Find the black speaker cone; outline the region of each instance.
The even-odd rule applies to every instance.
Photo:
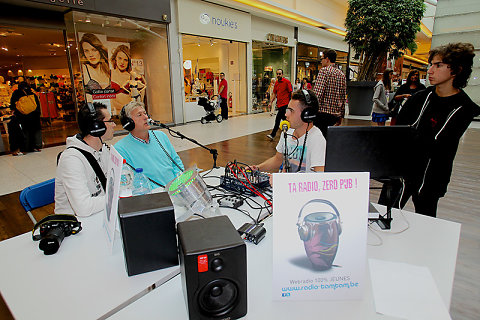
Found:
[[[230,280],[222,279],[217,279],[210,282],[202,288],[198,296],[198,300],[200,309],[205,315],[212,316],[220,316],[229,312],[237,305],[238,289],[236,284]]]

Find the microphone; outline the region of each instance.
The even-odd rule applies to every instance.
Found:
[[[282,131],[286,133],[289,129],[290,128],[290,124],[289,121],[285,120],[284,120],[280,122],[280,126],[282,130]]]
[[[162,128],[168,128],[167,126],[159,121],[154,120],[150,118],[147,120],[149,125],[153,125],[160,126]]]

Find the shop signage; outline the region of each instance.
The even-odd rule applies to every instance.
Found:
[[[170,0],[143,0],[140,5],[134,5],[131,0],[28,0],[35,2],[45,3],[58,6],[68,7],[76,9],[88,10],[93,13],[104,14],[109,14],[134,18],[147,19],[145,20],[160,21],[169,23],[171,15]]]
[[[75,8],[90,9],[94,10],[95,9],[95,5],[94,0],[32,0],[35,2],[47,3],[50,4],[63,6]]]
[[[215,38],[247,42],[251,40],[251,16],[247,13],[235,10],[204,1],[192,0],[177,1],[179,18],[178,28],[180,33],[185,34],[204,36]]]
[[[270,33],[268,34],[267,35],[267,41],[277,42],[279,43],[288,44],[288,37],[277,35]]]
[[[238,22],[225,17],[212,17],[207,13],[202,13],[199,18],[201,23],[206,25],[211,23],[212,24],[221,27],[229,28],[234,29],[238,29]]]

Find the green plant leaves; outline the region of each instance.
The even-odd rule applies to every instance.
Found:
[[[360,67],[358,80],[374,80],[377,69],[380,59],[388,54],[395,57],[400,55],[402,50],[409,49],[416,50],[415,37],[417,32],[420,31],[420,23],[425,9],[425,5],[422,0],[349,0],[349,7],[345,21],[345,26],[347,30],[345,41],[363,58],[360,62]]]

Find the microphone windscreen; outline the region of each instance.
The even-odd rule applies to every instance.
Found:
[[[280,122],[280,129],[281,127],[283,131],[284,126],[286,126],[287,130],[290,129],[290,125],[289,121],[285,120],[284,120]]]

